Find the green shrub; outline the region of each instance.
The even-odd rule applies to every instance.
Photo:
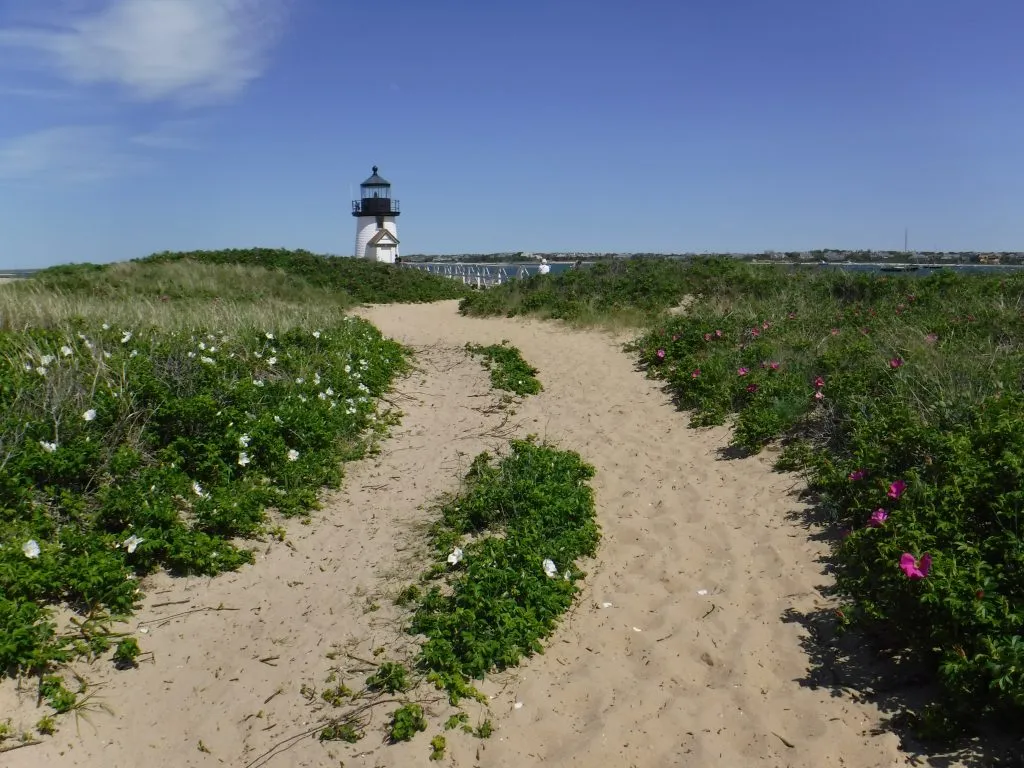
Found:
[[[455,704],[461,696],[475,694],[466,681],[517,664],[520,659],[542,650],[541,640],[548,636],[577,593],[577,559],[594,555],[600,534],[595,518],[593,492],[587,483],[594,471],[578,455],[528,440],[511,442],[511,454],[496,463],[486,452],[476,457],[466,479],[465,492],[445,505],[432,534],[439,562],[445,566],[434,573],[446,586],[434,585],[422,597],[413,618],[411,631],[427,636],[418,661],[440,687],[447,688]],[[463,541],[468,534],[474,536],[470,544]]]
[[[482,357],[484,366],[489,369],[492,386],[498,389],[509,391],[521,396],[537,394],[542,390],[542,385],[535,375],[538,371],[523,359],[520,350],[504,341],[499,345],[479,345],[467,343],[466,350]]]
[[[337,315],[334,325],[318,328],[234,327],[229,334],[215,328],[183,330],[115,327],[70,320],[65,326],[0,332],[0,650],[0,670],[40,671],[88,648],[56,637],[48,606],[64,601],[85,614],[105,609],[115,615],[129,614],[140,597],[135,578],[163,567],[173,573],[214,575],[252,561],[252,554],[232,540],[262,535],[271,506],[284,515],[304,514],[315,508],[318,488],[337,485],[342,478],[341,462],[361,456],[370,432],[380,426],[374,403],[405,365],[404,350],[364,321]]]

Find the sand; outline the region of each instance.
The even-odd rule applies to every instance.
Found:
[[[496,731],[488,741],[449,731],[445,766],[787,766],[869,768],[911,765],[873,706],[832,685],[816,686],[806,624],[791,619],[829,607],[821,592],[831,582],[820,561],[828,549],[803,521],[796,477],[771,471],[771,456],[726,461],[718,452],[728,443],[725,429],[691,430],[656,383],[647,381],[608,333],[572,331],[540,321],[461,318],[453,301],[434,304],[371,307],[360,312],[387,334],[417,349],[419,370],[399,383],[392,401],[405,415],[377,455],[350,465],[343,490],[326,494],[310,525],[285,521],[286,543],[266,542],[252,567],[213,579],[156,577],[145,584],[147,595],[133,626],[146,628],[140,644],[152,654],[137,670],[114,672],[105,664],[79,667],[114,714],[94,710],[88,722],[65,718],[56,737],[0,756],[6,766],[246,766],[284,738],[308,730],[320,715],[301,693],[304,684],[320,690],[333,666],[353,685],[368,673],[359,660],[384,645],[392,657],[411,641],[401,630],[403,614],[389,598],[423,567],[422,527],[438,494],[453,490],[474,454],[531,432],[581,454],[598,470],[594,481],[603,540],[577,607],[548,642],[547,652],[486,683]],[[435,725],[408,745],[383,745],[384,707],[364,740],[353,746],[301,738],[290,749],[259,766],[428,766],[428,740],[440,730]],[[524,401],[511,416],[499,409],[483,368],[460,349],[466,342],[497,343],[507,338],[538,370],[545,391]],[[26,728],[39,718],[33,696],[0,686],[0,709]]]

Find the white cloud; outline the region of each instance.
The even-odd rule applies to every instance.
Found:
[[[125,88],[133,97],[144,101],[173,100],[189,105],[216,103],[236,95],[265,71],[269,52],[283,26],[290,0],[106,0],[100,8],[74,14],[71,20],[60,24],[0,29],[0,48],[15,48],[42,56],[43,62],[71,82],[83,84],[113,84]]]
[[[36,131],[13,138],[0,146],[0,181],[19,181],[39,178],[67,182],[91,182],[149,169],[153,163],[142,155],[124,150],[125,142],[112,128],[99,126],[63,126]]]
[[[198,149],[201,145],[201,135],[208,122],[204,120],[183,119],[164,122],[151,130],[142,132],[130,137],[130,141],[134,144],[154,149],[183,150],[191,150]]]

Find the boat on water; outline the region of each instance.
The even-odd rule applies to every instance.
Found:
[[[880,269],[884,272],[900,272],[915,271],[920,269],[920,266],[916,264],[890,264],[888,265],[883,265]]]

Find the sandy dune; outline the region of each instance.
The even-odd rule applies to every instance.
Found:
[[[420,371],[399,383],[395,403],[406,415],[377,456],[351,465],[343,491],[330,496],[311,524],[286,523],[288,544],[268,543],[255,566],[217,579],[153,580],[138,621],[149,630],[140,640],[155,657],[133,672],[85,671],[115,714],[92,713],[92,725],[65,720],[56,738],[0,756],[8,766],[245,766],[288,735],[302,733],[319,715],[301,694],[303,683],[321,689],[332,666],[357,683],[366,674],[350,656],[369,658],[374,648],[409,643],[400,632],[401,614],[388,598],[418,568],[418,525],[429,516],[422,506],[454,487],[473,454],[530,432],[580,453],[597,468],[595,485],[604,539],[578,606],[551,640],[547,652],[487,685],[497,733],[487,741],[449,732],[448,766],[839,766],[867,768],[909,765],[892,734],[872,735],[880,716],[870,705],[807,684],[810,662],[801,645],[807,630],[783,617],[828,605],[818,590],[828,583],[818,559],[825,550],[796,519],[795,478],[772,472],[768,458],[719,461],[725,430],[695,432],[607,335],[523,320],[460,318],[453,301],[430,305],[373,307],[361,312],[384,332],[418,349]],[[511,420],[487,406],[495,401],[482,368],[458,349],[467,341],[490,343],[510,339],[538,369],[546,391],[525,401]],[[427,766],[432,728],[409,745],[383,746],[377,729],[356,746],[324,746],[308,736],[265,764],[279,766]],[[12,685],[0,687],[0,711],[14,711],[15,724],[31,726],[39,716],[28,694],[15,703]],[[194,608],[232,608],[161,619]],[[328,659],[333,643],[343,649],[339,658]],[[387,708],[375,715],[374,728],[383,724]]]

